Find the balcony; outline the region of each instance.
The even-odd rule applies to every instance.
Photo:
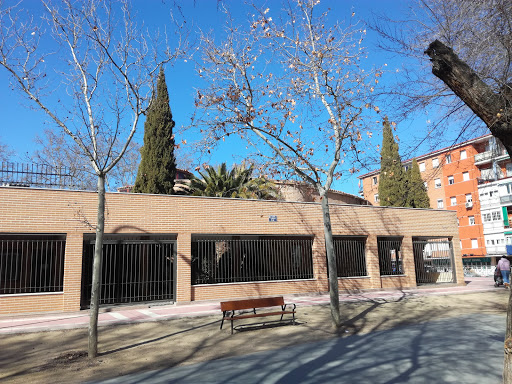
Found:
[[[475,165],[482,165],[492,161],[499,161],[504,160],[508,158],[508,155],[505,149],[498,149],[500,150],[492,151],[488,151],[476,154],[474,158]]]
[[[500,203],[503,205],[507,205],[511,203],[512,203],[512,195],[507,195],[503,196],[500,196]]]
[[[498,254],[502,255],[507,253],[507,249],[505,245],[495,245],[493,246],[486,246],[486,250],[488,254]],[[512,249],[511,250],[512,252]]]

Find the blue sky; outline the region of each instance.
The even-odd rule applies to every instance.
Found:
[[[15,161],[22,161],[26,153],[31,153],[35,148],[34,138],[37,134],[41,134],[44,128],[53,126],[43,112],[27,108],[27,100],[19,94],[10,90],[8,72],[0,67],[0,113],[2,117],[2,124],[0,130],[0,142],[7,145],[16,152]],[[166,67],[166,78],[170,96],[171,107],[177,127],[187,125],[194,110],[195,87],[199,84],[192,60],[182,60],[173,67]],[[372,13],[385,13],[390,16],[399,17],[407,1],[389,0],[333,0],[321,2],[331,7],[331,17],[348,18],[353,11],[361,19],[368,19]],[[218,2],[214,0],[186,0],[181,2],[182,11],[192,29],[200,28],[204,31],[212,30],[219,34],[225,15],[218,10]],[[133,6],[138,15],[138,20],[151,28],[164,28],[169,21],[170,9],[175,1],[163,0],[133,0]],[[200,162],[207,162],[212,164],[241,162],[244,156],[244,144],[234,139],[228,141],[214,151],[210,157],[196,158]],[[400,124],[397,131],[403,148],[412,146],[425,129],[426,117],[421,115]],[[370,52],[368,62],[379,67],[387,62],[390,72],[401,66],[403,62],[378,51],[374,46],[376,36],[369,29],[366,44]],[[358,190],[357,174],[333,185],[333,188],[356,194]],[[228,1],[231,13],[242,23],[246,20],[247,9],[238,1]],[[404,159],[430,151],[425,145],[420,147],[416,153],[402,153]],[[184,139],[191,143],[195,138],[190,131],[177,136],[177,143]],[[26,2],[33,14],[37,17],[39,4],[36,0]],[[139,124],[136,140],[142,144],[143,121]],[[372,147],[380,143],[381,135],[374,135]],[[268,1],[263,3],[270,7],[277,6],[278,2]]]

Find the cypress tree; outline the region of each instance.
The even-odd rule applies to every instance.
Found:
[[[173,130],[175,123],[172,118],[171,109],[169,103],[169,97],[163,69],[161,66],[158,78],[156,98],[153,98],[151,105],[147,113],[144,128],[144,144],[141,150],[141,161],[139,165],[138,172],[134,188],[134,192],[141,193],[164,194],[173,194],[176,172],[176,162],[174,154],[174,145]]]
[[[423,181],[421,175],[418,164],[415,158],[412,163],[412,167],[407,171],[406,175],[406,179],[407,199],[406,204],[408,207],[419,208],[430,208],[430,200],[426,189]]]
[[[398,145],[394,139],[392,129],[387,117],[385,117],[383,124],[383,138],[381,152],[381,168],[379,186],[379,198],[381,206],[405,206],[406,202],[405,195],[405,177],[403,168],[401,162]]]

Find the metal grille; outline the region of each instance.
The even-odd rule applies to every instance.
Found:
[[[64,259],[65,251],[65,235],[43,235],[11,234],[9,235],[0,235],[0,294],[19,294],[30,293],[63,292]]]
[[[365,248],[366,238],[348,237],[334,237],[334,245],[337,267],[337,273],[338,277],[348,277],[367,276],[365,253]]]
[[[413,245],[417,284],[451,283],[455,282],[455,278],[453,264],[453,254],[451,241],[446,239],[413,239]]]
[[[57,187],[61,188],[70,187],[76,187],[76,181],[70,168],[66,167],[56,167],[43,164],[34,164],[18,163],[2,162],[0,170],[0,185],[31,187]]]
[[[313,240],[309,238],[288,237],[260,238],[238,240],[220,237],[215,239],[195,239],[192,243],[192,285],[207,284],[280,280],[307,279],[313,278],[312,246]]]
[[[401,248],[402,238],[377,238],[378,248],[380,276],[393,275],[400,275],[404,273],[403,268],[403,261],[401,255]]]
[[[104,241],[103,248],[100,289],[100,305],[170,300],[174,300],[174,277],[175,241],[147,240],[120,240],[116,241]],[[92,280],[92,272],[95,243],[85,241],[84,248],[82,279],[81,307],[86,308],[90,307]]]

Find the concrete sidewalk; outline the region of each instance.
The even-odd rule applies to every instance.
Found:
[[[174,304],[164,305],[153,304],[153,305],[121,306],[101,310],[99,317],[99,326],[155,321],[184,317],[215,315],[220,315],[220,306],[218,301],[202,302],[179,305]],[[77,311],[79,312],[22,315],[10,316],[0,316],[0,334],[8,334],[47,331],[64,329],[83,328],[88,327],[89,317],[89,311]],[[340,295],[340,302],[350,302],[376,300],[394,300],[405,297],[474,293],[500,289],[494,287],[493,277],[470,277],[466,279],[467,286],[440,286],[414,289],[377,291]],[[293,302],[298,306],[325,305],[329,303],[329,294],[321,295],[303,295],[299,296],[293,295],[285,296],[287,302]]]

